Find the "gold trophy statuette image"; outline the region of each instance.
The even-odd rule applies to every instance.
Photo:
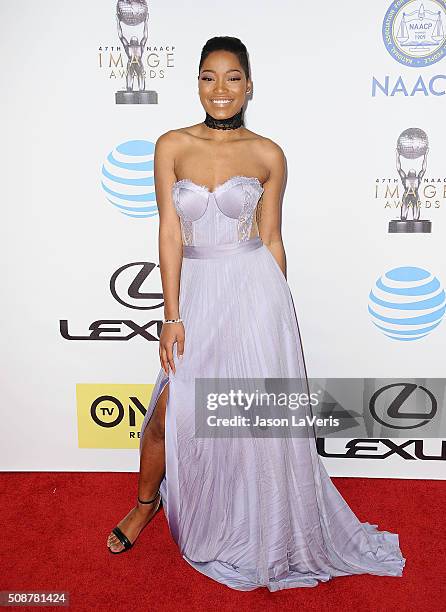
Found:
[[[396,156],[396,166],[403,186],[404,192],[402,198],[400,219],[389,221],[389,233],[430,233],[432,224],[430,220],[420,220],[420,209],[419,188],[427,166],[427,154],[429,150],[427,134],[421,128],[408,128],[401,133],[397,141]],[[401,164],[401,158],[412,160],[423,158],[421,168],[417,171],[414,167],[404,170]],[[409,208],[411,211],[412,218],[408,219]]]
[[[145,80],[146,74],[143,63],[143,55],[148,36],[148,8],[146,0],[118,0],[116,10],[118,35],[128,59],[126,73],[126,89],[117,91],[115,95],[116,104],[158,104],[158,95],[156,91],[150,91],[145,89]],[[126,37],[123,32],[122,23],[130,32],[134,30],[131,36]],[[142,24],[144,24],[141,39],[136,35]]]

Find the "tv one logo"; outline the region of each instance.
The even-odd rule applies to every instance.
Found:
[[[141,428],[153,390],[154,384],[81,384],[76,384],[76,394],[78,429],[78,442],[79,448],[111,448],[138,449]]]

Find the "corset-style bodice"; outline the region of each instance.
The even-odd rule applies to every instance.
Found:
[[[203,246],[242,242],[249,240],[254,216],[257,205],[263,192],[263,188],[259,180],[254,177],[236,176],[229,179],[211,191],[206,187],[197,184],[188,179],[183,179],[174,183],[172,190],[175,208],[180,218],[183,241],[183,245]]]

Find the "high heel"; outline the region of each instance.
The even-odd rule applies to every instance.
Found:
[[[127,536],[122,532],[120,528],[116,526],[111,532],[117,537],[120,542],[125,548],[119,551],[114,551],[109,547],[109,551],[113,554],[119,554],[128,550],[131,549],[134,543],[130,542]],[[145,501],[140,499],[139,496],[137,498],[140,504],[149,504],[154,503],[158,499],[157,507],[151,518],[147,524],[151,521],[158,511],[160,507],[161,503],[161,497],[159,489],[154,498],[150,500]]]

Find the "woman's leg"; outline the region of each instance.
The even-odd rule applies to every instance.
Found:
[[[145,428],[141,447],[139,481],[138,486],[138,495],[144,502],[154,498],[164,477],[165,467],[165,445],[164,441],[165,419],[169,383],[167,383],[158,398],[151,417]],[[122,520],[117,526],[119,527],[132,543],[136,540],[142,530],[153,516],[158,504],[158,496],[152,504],[137,504]],[[109,534],[107,544],[113,552],[117,552],[125,548],[114,534]]]
[[[167,383],[157,401],[152,416],[146,426],[141,446],[140,467],[138,489],[138,496],[143,500],[148,500],[154,497],[164,476],[165,470],[165,417],[168,394],[168,389],[169,383]]]

